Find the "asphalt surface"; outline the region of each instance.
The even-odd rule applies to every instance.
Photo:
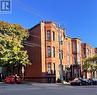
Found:
[[[1,82],[0,87],[0,95],[97,95],[97,86],[67,86],[59,84],[43,84],[39,83],[25,84],[2,84]]]

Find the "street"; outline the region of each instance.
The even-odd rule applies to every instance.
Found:
[[[0,95],[97,95],[97,86],[64,86],[60,84],[45,84],[37,83],[33,83],[31,84],[0,84]]]

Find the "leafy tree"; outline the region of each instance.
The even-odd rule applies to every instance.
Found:
[[[83,69],[84,71],[88,71],[89,70],[91,66],[90,63],[84,63],[83,65]]]
[[[28,55],[27,56],[27,51],[24,51],[23,49],[24,47],[22,43],[24,42],[22,41],[25,41],[28,37],[29,36],[27,30],[20,26],[21,25],[15,24],[10,24],[6,22],[0,21],[0,65],[4,66],[5,65],[7,64],[12,65],[17,65],[19,64],[24,65],[29,64]]]
[[[97,54],[93,56],[88,58],[85,58],[83,62],[84,64],[83,63],[83,68],[84,72],[90,71],[94,72],[97,71]]]

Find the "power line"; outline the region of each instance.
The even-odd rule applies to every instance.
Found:
[[[34,43],[26,41],[23,43],[27,45],[30,44],[28,45],[33,45],[41,47],[42,46],[42,42],[40,46],[40,44],[36,44],[34,41]],[[41,39],[41,37],[34,35],[30,34],[30,36],[40,39]],[[59,43],[57,40],[56,43],[60,44]],[[59,49],[58,46],[55,48]],[[64,46],[65,45],[61,46],[64,47]],[[52,46],[54,46],[53,44]],[[45,41],[46,41],[46,40],[45,39]],[[55,43],[56,42],[54,42],[54,43]],[[63,42],[63,44],[64,44],[64,43]],[[43,46],[44,46],[44,45],[43,44]]]
[[[20,1],[20,0],[18,1],[17,2],[18,6],[17,7],[23,10],[28,13],[29,13],[38,18],[41,20],[43,20],[43,17],[39,14],[36,12],[34,11],[36,10],[31,8],[33,7],[27,6],[27,3],[26,5],[22,4],[24,3]]]
[[[28,35],[36,38],[39,38],[40,40],[41,37],[34,35],[30,34]]]
[[[41,45],[33,43],[27,41],[23,43],[25,45],[31,47],[43,47]],[[59,48],[56,47],[56,50],[57,48],[58,52],[55,50],[55,53],[60,53],[59,52],[58,48],[59,50]],[[66,55],[68,55],[67,52]],[[43,46],[44,46],[44,45],[43,44]],[[52,52],[52,51],[51,50],[51,52]],[[66,56],[65,55],[65,57],[66,57]]]
[[[33,43],[27,42],[29,41],[24,41],[23,44],[31,46],[35,46],[42,47],[40,45]]]
[[[15,0],[18,2],[16,3],[20,5],[16,7],[18,7],[25,11],[25,12],[29,13],[33,15],[41,20],[45,20],[47,19],[43,19],[45,18],[39,14],[36,9],[32,8],[32,6],[30,7],[29,5],[28,7],[26,3],[26,5],[22,2],[19,0],[20,1]],[[60,22],[55,20],[51,20],[49,21],[54,21],[56,23],[60,23]],[[66,28],[62,28],[64,26],[60,25],[63,30],[64,29]],[[49,19],[48,18],[48,20],[49,20]],[[58,24],[58,26],[59,26],[59,25]]]

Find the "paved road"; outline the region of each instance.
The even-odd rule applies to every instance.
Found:
[[[10,84],[12,85],[4,84],[0,84],[0,95],[97,95],[97,86],[64,86],[57,84],[45,84],[34,83],[30,84],[17,84],[19,85],[15,84]]]

